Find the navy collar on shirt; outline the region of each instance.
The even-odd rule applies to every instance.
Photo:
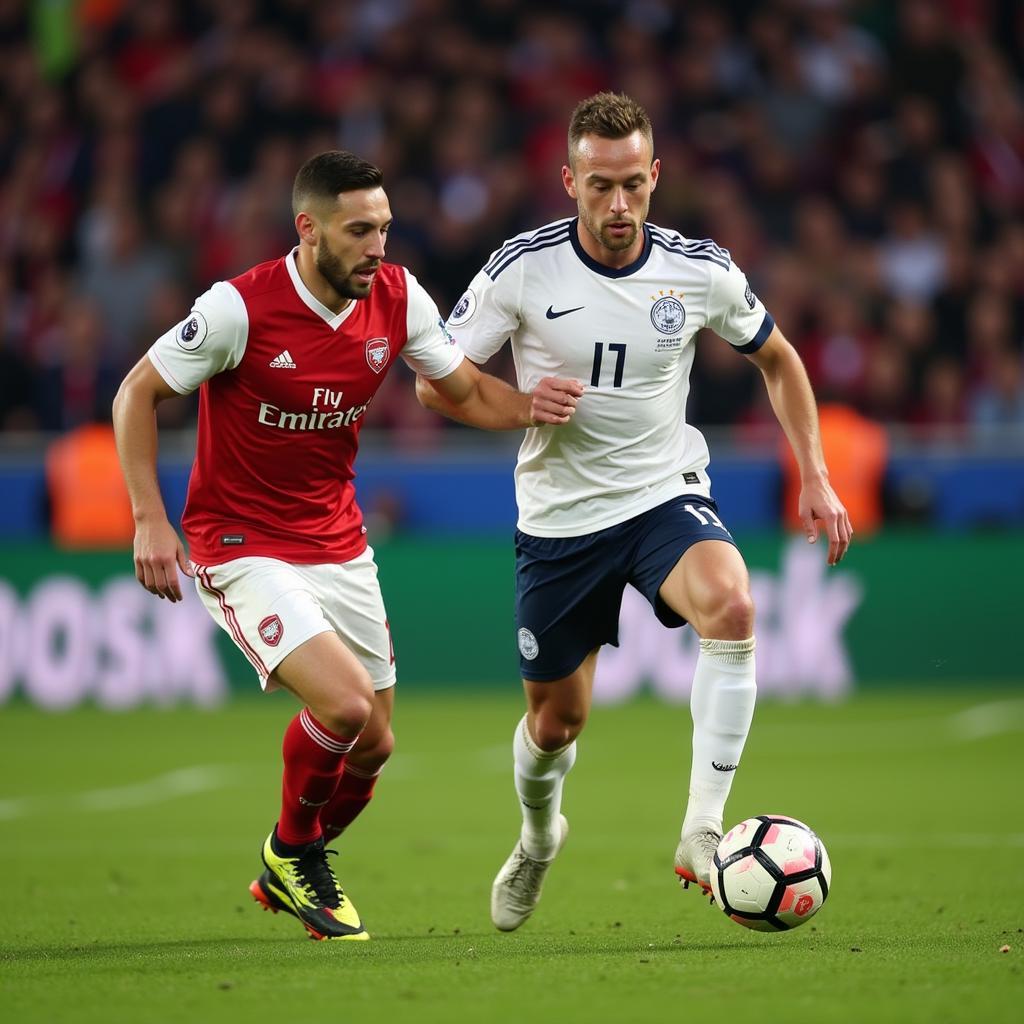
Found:
[[[644,240],[644,245],[640,256],[633,262],[621,268],[612,268],[600,263],[587,254],[579,240],[578,233],[579,217],[573,219],[568,237],[577,256],[583,264],[596,273],[609,278],[616,279],[628,276],[642,268],[649,258],[652,248],[652,236],[647,224],[643,224]]]

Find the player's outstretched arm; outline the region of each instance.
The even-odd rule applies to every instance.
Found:
[[[161,598],[178,601],[183,599],[176,568],[193,577],[182,542],[168,520],[158,483],[156,465],[157,443],[156,406],[162,401],[177,394],[159,375],[145,355],[128,374],[122,383],[113,402],[113,423],[119,456],[135,520],[134,559],[137,579],[148,590]]]
[[[464,359],[452,373],[445,377],[431,380],[417,375],[416,392],[422,405],[458,421],[484,429],[497,430],[518,429],[546,424],[557,425],[568,423],[574,414],[577,402],[584,392],[579,381],[550,377],[542,379],[531,393],[522,393],[493,375],[484,373],[470,360]]]
[[[829,482],[827,469],[822,449],[816,404],[806,371],[798,354],[776,326],[762,347],[748,357],[761,369],[773,409],[785,433],[795,455],[801,478],[799,514],[809,541],[816,542],[820,522],[824,525],[829,540],[828,563],[834,566],[842,559],[848,549],[853,532],[848,513]]]

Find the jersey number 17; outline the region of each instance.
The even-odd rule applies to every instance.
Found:
[[[610,352],[616,353],[616,359],[612,384],[612,388],[620,388],[622,384],[626,349],[626,345],[622,343],[609,343],[607,347]],[[604,349],[604,342],[596,342],[594,346],[594,358],[590,386],[595,387],[600,386],[600,379]]]

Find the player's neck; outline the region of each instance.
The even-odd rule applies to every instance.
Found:
[[[304,246],[300,245],[296,257],[296,265],[300,278],[305,286],[314,297],[335,315],[340,314],[353,300],[338,293],[318,270],[311,250]]]
[[[621,269],[637,261],[643,253],[645,244],[645,234],[640,230],[634,243],[629,249],[618,251],[609,249],[596,239],[579,218],[577,222],[577,236],[581,247],[586,254],[596,262],[611,269]]]

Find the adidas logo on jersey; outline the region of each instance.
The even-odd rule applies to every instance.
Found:
[[[287,349],[270,361],[269,366],[273,368],[286,368],[295,369],[296,365]]]

